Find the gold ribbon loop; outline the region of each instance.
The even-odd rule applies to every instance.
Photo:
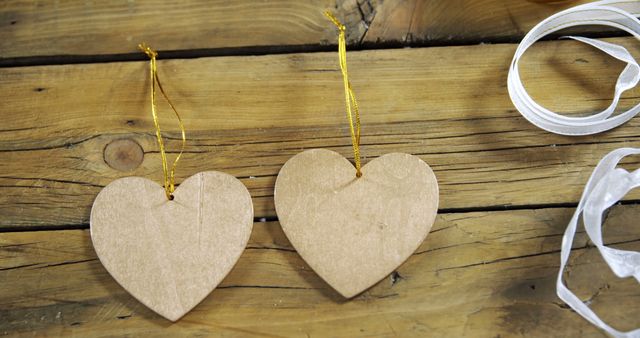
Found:
[[[327,18],[333,22],[339,30],[339,35],[338,39],[339,45],[339,62],[343,77],[345,94],[346,110],[350,125],[350,130],[352,141],[356,171],[356,177],[361,177],[362,175],[361,169],[360,146],[360,116],[358,104],[350,82],[348,76],[346,56],[346,48],[345,27],[330,11],[325,11],[324,14]],[[355,116],[355,128],[354,125],[354,114]]]
[[[156,135],[161,155],[164,177],[164,186],[166,195],[169,200],[173,199],[173,193],[175,190],[175,171],[177,164],[183,153],[186,142],[186,136],[183,122],[175,107],[166,94],[157,75],[157,69],[156,58],[158,53],[143,42],[137,47],[150,58],[151,99],[152,116],[156,130]],[[182,140],[181,148],[180,152],[174,161],[170,171],[167,160],[158,117],[156,103],[156,83],[161,93],[172,109],[178,119]]]

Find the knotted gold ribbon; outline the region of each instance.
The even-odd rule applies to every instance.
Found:
[[[175,189],[175,171],[177,164],[181,157],[185,147],[186,141],[186,137],[183,122],[175,107],[166,94],[157,75],[157,69],[156,58],[158,53],[143,42],[137,47],[150,58],[151,101],[151,107],[153,119],[156,130],[156,135],[161,155],[164,177],[164,187],[167,199],[172,200]],[[162,94],[174,112],[178,120],[181,132],[182,142],[181,149],[179,154],[174,161],[170,171],[167,160],[158,117],[156,103],[156,84]]]
[[[362,175],[361,169],[360,146],[360,117],[358,104],[353,91],[348,75],[346,56],[346,50],[345,27],[330,11],[325,11],[324,15],[335,24],[339,31],[338,43],[339,45],[339,62],[343,77],[345,95],[346,109],[348,118],[350,125],[350,130],[353,148],[356,171],[356,177],[361,177]],[[355,116],[355,128],[354,125],[354,114]]]

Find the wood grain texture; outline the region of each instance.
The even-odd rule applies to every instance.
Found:
[[[432,167],[440,183],[442,209],[517,206],[536,204],[576,203],[593,167],[604,154],[617,147],[636,145],[638,118],[612,131],[595,136],[567,137],[547,133],[530,124],[515,111],[506,91],[507,71],[515,45],[483,45],[475,46],[351,52],[349,56],[351,78],[362,109],[362,163],[389,152],[415,153]],[[1,110],[4,118],[0,138],[0,215],[0,226],[5,228],[82,226],[88,224],[90,206],[100,189],[116,178],[135,175],[161,182],[162,173],[148,101],[147,62],[6,68],[0,69],[0,93],[5,93]],[[220,170],[240,178],[252,193],[256,217],[274,217],[273,190],[276,174],[289,157],[305,149],[322,147],[334,150],[351,159],[352,155],[336,52],[249,57],[225,57],[159,61],[159,72],[168,93],[184,118],[188,139],[186,152],[177,170],[178,182],[199,171]],[[537,44],[522,60],[522,76],[531,95],[549,108],[568,113],[592,112],[608,107],[616,78],[624,65],[574,41],[555,41]],[[136,141],[144,151],[144,162],[133,171],[125,172],[111,168],[104,160],[105,145],[122,138]],[[160,113],[170,152],[179,150],[179,133],[166,103],[160,103]],[[607,41],[622,43],[638,56],[640,48],[634,39],[618,38]],[[637,104],[639,89],[626,93],[620,105],[627,107]],[[640,197],[635,191],[627,199]]]
[[[522,37],[538,23],[553,14],[569,7],[590,2],[589,0],[542,1],[522,0],[517,1],[499,0],[408,0],[406,1],[383,1],[376,7],[375,16],[370,19],[369,29],[362,38],[363,43],[371,44],[388,41],[401,41],[407,43],[436,43],[444,45],[466,43],[509,41],[514,42]],[[583,33],[602,32],[603,28],[581,27],[573,31]]]
[[[422,243],[432,227],[438,208],[438,183],[430,167],[417,157],[408,154],[390,153],[377,158],[362,167],[361,176],[357,178],[355,166],[338,153],[325,149],[313,149],[297,154],[286,162],[280,171],[275,184],[274,197],[278,219],[286,236],[306,263],[333,288],[346,298],[353,297],[386,277],[405,261]]]
[[[574,210],[557,206],[576,203],[595,163],[611,149],[637,145],[638,119],[602,135],[573,138],[546,133],[529,124],[514,110],[506,92],[507,70],[516,45],[475,45],[481,42],[514,42],[540,20],[557,11],[589,0],[566,1],[553,5],[523,0],[361,0],[189,1],[53,1],[9,0],[0,2],[0,114],[3,118],[0,134],[0,335],[23,336],[324,336],[559,336],[604,337],[603,333],[579,317],[557,298],[554,291],[562,233]],[[312,271],[287,240],[278,222],[255,222],[248,248],[220,287],[175,325],[143,306],[118,285],[99,262],[86,229],[89,222],[90,207],[99,191],[115,179],[135,175],[162,182],[162,171],[149,110],[147,62],[85,63],[146,58],[135,47],[143,40],[161,51],[159,69],[165,88],[185,119],[188,141],[187,152],[178,169],[178,182],[202,170],[220,170],[238,177],[250,189],[257,218],[274,217],[273,192],[276,175],[288,158],[308,148],[328,148],[352,158],[336,52],[254,56],[246,55],[329,50],[336,40],[335,29],[321,14],[331,8],[347,26],[351,78],[363,112],[363,163],[393,151],[415,154],[432,166],[440,182],[442,212],[425,242],[394,274],[347,302]],[[535,45],[522,61],[522,76],[530,93],[546,107],[571,114],[593,113],[608,106],[621,64],[574,41],[553,41]],[[616,279],[582,232],[578,232],[566,278],[569,286],[613,327],[626,330],[639,326],[637,282]],[[640,250],[637,228],[640,205],[615,206],[607,217],[604,241],[622,249]],[[180,147],[178,130],[165,103],[160,103],[161,119],[172,157]],[[467,46],[353,52],[357,48],[463,44]],[[621,105],[628,108],[638,103],[640,89],[626,93]],[[609,39],[627,46],[636,57],[640,52],[636,39]],[[6,68],[10,66],[76,62],[85,64]],[[579,31],[601,35],[603,29],[586,27]],[[624,165],[636,169],[640,162],[631,157]],[[640,192],[631,192],[626,201],[640,199]],[[506,208],[526,210],[491,211]]]
[[[587,2],[586,0],[568,1],[554,5],[525,1],[489,0],[439,0],[435,1],[417,0],[314,0],[304,1],[288,0],[266,1],[254,0],[238,2],[218,1],[191,1],[187,3],[168,1],[126,1],[90,2],[78,0],[61,2],[24,0],[11,0],[0,3],[0,60],[23,57],[137,53],[136,44],[144,40],[161,51],[224,49],[247,49],[268,52],[271,45],[281,50],[287,46],[299,46],[335,44],[335,30],[321,14],[326,8],[335,11],[347,26],[349,44],[357,44],[422,42],[429,43],[475,43],[500,39],[517,39],[543,18],[571,5]]]
[[[92,248],[87,230],[46,231],[6,233],[0,236],[0,319],[0,334],[101,336],[128,335],[174,336],[178,334],[232,336],[313,336],[331,333],[336,336],[514,336],[566,336],[605,337],[605,335],[566,307],[555,295],[554,287],[558,269],[561,237],[574,209],[555,209],[461,213],[439,215],[431,233],[416,253],[390,277],[347,303],[308,268],[287,241],[278,223],[256,223],[247,249],[234,269],[216,290],[180,321],[173,325],[147,309],[126,293],[108,274],[97,260]],[[614,326],[626,330],[640,325],[638,309],[638,285],[633,279],[616,279],[581,230],[577,235],[566,281],[580,298],[589,301],[593,309]],[[609,213],[604,233],[606,242],[616,247],[640,250],[640,237],[636,228],[640,205],[614,206]]]

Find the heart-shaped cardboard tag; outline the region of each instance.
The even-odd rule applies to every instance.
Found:
[[[198,304],[219,284],[237,262],[249,239],[253,224],[253,208],[251,198],[245,186],[233,176],[220,172],[208,171],[199,173],[186,179],[174,192],[174,199],[170,201],[166,198],[164,188],[152,181],[141,177],[129,177],[116,180],[108,185],[98,194],[91,211],[90,225],[92,242],[101,262],[118,283],[143,304],[171,321],[176,321]]]
[[[313,270],[344,297],[350,298],[362,292],[388,275],[408,258],[425,239],[435,219],[438,203],[438,187],[436,178],[430,167],[419,158],[408,154],[396,153],[387,154],[371,161],[362,168],[362,176],[356,179],[354,166],[340,154],[326,149],[313,149],[297,154],[285,163],[277,178],[275,188],[275,204],[280,223],[288,239]]]

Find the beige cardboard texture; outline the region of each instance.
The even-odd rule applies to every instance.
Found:
[[[219,284],[237,262],[249,239],[253,224],[253,210],[251,198],[245,186],[233,176],[215,171],[200,172],[186,179],[175,191],[173,200],[167,200],[163,187],[152,181],[141,177],[130,177],[118,179],[107,186],[99,193],[92,207],[90,224],[92,241],[96,252],[102,263],[112,276],[131,294],[148,307],[171,321],[176,321],[198,304]]]
[[[313,270],[338,292],[348,298],[355,296],[384,278],[405,261],[425,239],[435,219],[438,205],[438,187],[435,175],[426,163],[413,155],[398,153],[387,154],[371,161],[362,168],[362,177],[356,178],[354,166],[340,154],[326,149],[313,149],[297,154],[285,163],[278,176],[275,187],[275,204],[280,223],[288,239]]]

